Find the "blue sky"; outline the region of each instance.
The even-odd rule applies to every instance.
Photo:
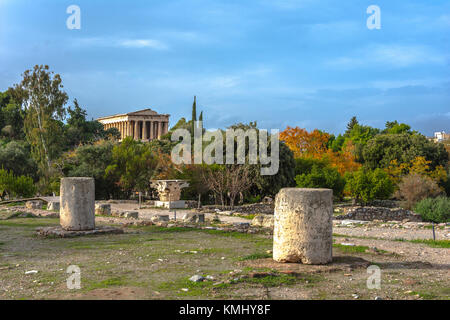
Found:
[[[383,128],[386,121],[396,120],[410,124],[417,130],[427,135],[440,130],[450,131],[450,1],[436,0],[383,1],[379,0],[271,0],[238,1],[234,0],[137,1],[53,0],[0,0],[0,91],[20,81],[22,72],[37,64],[47,64],[62,77],[64,86],[71,99],[76,98],[92,118],[150,107],[158,112],[171,114],[171,126],[182,116],[189,118],[193,97],[197,96],[199,110],[204,110],[206,126],[210,128],[223,128],[237,122],[257,121],[261,128],[284,128],[288,125],[310,129],[318,128],[335,134],[343,132],[350,117],[356,115],[361,123]],[[66,7],[74,4],[81,8],[81,30],[68,30]],[[381,30],[369,30],[366,25],[368,5],[378,5],[381,10]]]

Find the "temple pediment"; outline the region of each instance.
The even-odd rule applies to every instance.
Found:
[[[126,115],[144,116],[148,115],[150,116],[154,115],[158,115],[158,113],[150,109],[143,109],[138,111],[127,113]]]

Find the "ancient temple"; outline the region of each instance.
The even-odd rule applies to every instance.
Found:
[[[118,129],[121,135],[121,139],[130,136],[137,140],[149,141],[155,139],[159,139],[160,137],[168,132],[170,114],[160,114],[150,109],[145,109],[139,111],[123,114],[114,115],[100,118],[96,120],[103,124],[105,130],[113,127]]]

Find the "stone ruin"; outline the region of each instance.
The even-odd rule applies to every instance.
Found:
[[[123,233],[122,229],[110,227],[95,227],[95,184],[93,178],[83,177],[71,177],[69,178],[61,178],[60,195],[60,227],[51,227],[39,228],[37,231],[39,235],[46,236],[71,237],[75,236],[110,233]]]
[[[332,261],[332,220],[333,214],[332,189],[283,188],[277,195],[275,201],[274,229],[273,242],[273,259],[278,262],[300,262],[304,264],[326,264]]]
[[[190,186],[185,180],[152,180],[151,186],[157,190],[159,197],[159,201],[155,201],[155,207],[170,208],[168,209],[184,208],[186,207],[185,200],[180,200],[181,194],[181,189]]]

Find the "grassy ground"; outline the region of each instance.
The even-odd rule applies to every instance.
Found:
[[[419,263],[404,262],[398,257],[387,252],[371,252],[368,247],[334,245],[335,260],[363,259],[382,268],[382,285],[380,290],[368,290],[366,284],[368,276],[366,268],[353,268],[349,270],[330,268],[319,272],[314,268],[306,268],[300,273],[282,273],[262,262],[271,260],[272,237],[267,235],[173,227],[167,228],[152,226],[126,228],[126,234],[63,239],[49,239],[37,237],[34,232],[35,227],[57,225],[59,219],[29,218],[15,218],[0,221],[0,299],[82,299],[86,298],[101,299],[303,299],[354,299],[353,293],[361,299],[371,299],[375,297],[407,299],[450,299],[448,269]],[[69,290],[65,282],[69,276],[66,271],[69,265],[78,265],[81,270],[81,290]],[[214,279],[196,283],[187,280],[194,274],[213,277]],[[24,274],[31,270],[38,270],[36,274]]]

